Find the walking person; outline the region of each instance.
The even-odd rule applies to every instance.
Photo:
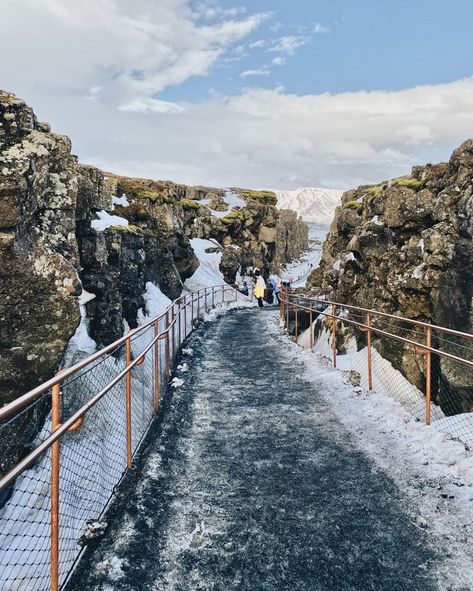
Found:
[[[265,293],[266,285],[262,276],[259,271],[255,271],[256,282],[254,290],[254,295],[258,301],[258,305],[261,309],[264,307],[263,300]]]
[[[277,301],[277,305],[280,305],[280,299],[279,294],[281,291],[281,285],[279,281],[275,278],[273,277],[274,278],[270,278],[270,282],[273,288],[273,293],[275,294]]]

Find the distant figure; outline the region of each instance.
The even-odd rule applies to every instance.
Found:
[[[256,283],[254,290],[254,295],[258,301],[258,305],[261,309],[264,307],[263,300],[265,293],[266,286],[264,280],[259,271],[255,271]]]
[[[243,285],[241,289],[238,291],[244,295],[248,296],[249,295],[249,291],[247,282],[245,281],[243,281]]]
[[[280,304],[280,299],[279,294],[281,291],[281,286],[279,282],[273,277],[274,278],[270,278],[270,282],[272,286],[274,294],[276,295],[277,303],[279,306]]]

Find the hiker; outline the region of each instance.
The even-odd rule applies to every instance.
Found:
[[[262,309],[264,307],[263,298],[265,294],[265,290],[266,286],[264,280],[259,271],[255,271],[256,282],[254,290],[254,295],[258,302],[258,306]]]
[[[272,284],[273,291],[276,297],[277,301],[277,305],[280,305],[280,299],[279,294],[281,291],[281,285],[274,277],[270,279],[271,286]]]

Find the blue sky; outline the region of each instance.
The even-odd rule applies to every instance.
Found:
[[[413,165],[447,160],[454,148],[473,135],[473,2],[469,0],[314,0],[132,0],[22,0],[22,11],[18,11],[18,0],[1,0],[0,38],[1,86],[28,101],[40,119],[51,122],[54,130],[69,135],[81,161],[123,174],[169,179],[190,184],[283,188],[318,186],[346,188],[408,174]]]
[[[271,12],[272,16],[236,47],[244,47],[246,55],[234,61],[223,61],[209,76],[193,78],[178,86],[168,88],[160,95],[166,100],[206,101],[209,92],[235,94],[251,84],[270,89],[281,84],[287,92],[302,94],[367,90],[397,90],[424,84],[435,84],[448,82],[472,75],[473,37],[471,28],[473,24],[473,3],[469,0],[442,1],[438,0],[402,0],[378,2],[374,0],[287,1],[279,0],[253,0],[245,5],[247,13]],[[307,42],[289,55],[285,52],[268,52],[268,47],[250,48],[257,41],[276,41],[284,36],[307,38]],[[276,56],[282,56],[287,61],[283,66],[271,67],[271,74],[242,79],[239,75],[246,70],[256,70],[267,67]],[[327,33],[313,33],[317,23],[327,29]],[[222,1],[220,5],[227,8],[238,6],[234,2]]]

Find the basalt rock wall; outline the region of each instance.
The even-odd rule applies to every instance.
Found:
[[[79,164],[72,152],[69,138],[52,133],[48,124],[39,122],[30,107],[10,93],[0,91],[0,405],[7,403],[53,375],[60,365],[68,345],[80,322],[80,298],[84,290],[93,296],[86,305],[89,334],[99,346],[114,342],[127,328],[137,326],[139,310],[146,310],[144,298],[147,283],[152,282],[172,300],[182,293],[184,281],[194,273],[199,263],[189,241],[193,238],[214,238],[223,252],[221,269],[226,280],[233,283],[237,273],[256,266],[268,274],[308,247],[305,225],[293,213],[277,211],[273,193],[237,190],[245,203],[223,216],[214,216],[212,211],[225,210],[223,190],[204,187],[191,187],[171,182],[122,177]],[[32,409],[4,440],[10,439],[8,450],[0,449],[3,469],[22,453],[21,446],[32,440],[47,411],[47,406],[41,412]],[[94,223],[106,214],[128,221],[128,226],[110,224],[104,228]],[[21,433],[26,425],[29,436]]]
[[[456,149],[448,163],[414,167],[411,176],[390,180],[375,186],[362,186],[343,195],[324,246],[320,267],[312,273],[308,283],[316,293],[325,292],[333,300],[449,327],[466,332],[473,332],[472,303],[473,281],[473,139]],[[436,400],[447,414],[473,410],[472,372],[465,367],[444,358],[436,360],[434,394]],[[376,347],[413,383],[423,390],[425,382],[425,368],[423,360],[408,347],[400,344],[387,346],[379,338]],[[438,341],[435,346],[459,354],[458,345]],[[472,357],[469,349],[462,354]]]

